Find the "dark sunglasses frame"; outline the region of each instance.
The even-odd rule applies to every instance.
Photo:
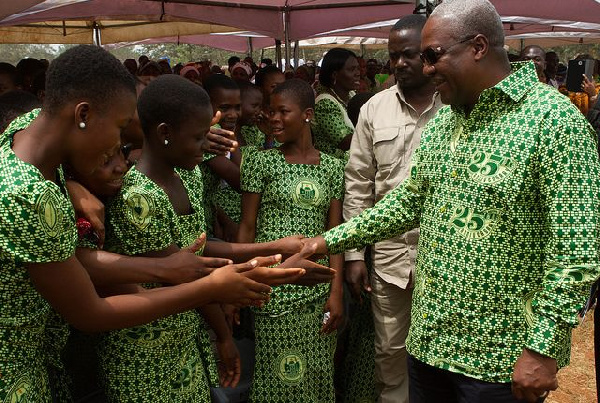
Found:
[[[440,57],[446,53],[452,48],[458,45],[469,41],[475,38],[478,35],[471,35],[445,48],[441,46],[433,47],[428,47],[423,50],[420,54],[420,58],[423,63],[427,65],[433,65],[437,63]]]

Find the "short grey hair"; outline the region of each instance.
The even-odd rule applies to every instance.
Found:
[[[457,39],[462,39],[479,34],[484,35],[488,40],[491,47],[502,47],[504,44],[504,31],[501,19],[494,6],[487,0],[444,0],[441,4],[437,6],[430,17],[438,17],[448,19],[447,24]]]

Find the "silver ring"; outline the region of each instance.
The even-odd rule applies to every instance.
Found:
[[[549,395],[550,391],[548,390],[547,390],[546,391],[538,397],[541,399],[545,398]]]

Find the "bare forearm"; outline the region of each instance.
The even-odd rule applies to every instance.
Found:
[[[99,250],[95,250],[84,248],[78,248],[76,254],[78,259],[86,269],[94,285],[101,286],[120,284],[162,282],[164,281],[163,274],[164,270],[161,258],[136,257],[126,256]]]
[[[342,254],[338,254],[336,255],[330,255],[330,267],[336,271],[336,273],[332,281],[332,286],[331,288],[332,292],[343,292],[344,270],[344,259]]]
[[[231,331],[226,321],[225,316],[220,304],[210,304],[200,308],[200,311],[207,324],[212,328],[216,335],[218,340],[223,340],[231,336]]]
[[[157,319],[199,307],[213,302],[214,298],[207,281],[200,280],[195,282],[183,284],[176,286],[156,288],[142,293],[114,296],[102,299],[97,299],[89,310],[89,314],[81,317],[73,318],[66,317],[67,321],[84,331],[95,332],[101,332],[110,330],[135,326],[147,323]]]
[[[275,243],[271,242],[259,243],[233,243],[214,241],[207,241],[204,252],[205,256],[220,257],[230,259],[236,263],[245,262],[257,256],[268,256],[280,253],[281,252]]]

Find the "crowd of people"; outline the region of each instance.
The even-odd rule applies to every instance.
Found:
[[[600,124],[597,77],[582,77],[581,91],[570,92],[565,88],[566,68],[555,53],[530,45],[514,56],[506,52],[501,19],[489,0],[446,0],[429,15],[402,16],[390,30],[387,63],[363,58],[344,48],[330,48],[319,65],[313,61],[283,72],[267,58],[257,66],[251,58],[230,57],[226,71],[207,62],[170,65],[167,60],[127,59],[122,63],[98,46],[76,46],[50,62],[27,58],[15,65],[0,63],[0,328],[0,402],[221,402],[229,389],[251,402],[413,402],[541,402],[558,386],[556,372],[569,363],[571,332],[594,300],[592,286],[600,275],[600,164],[597,145]]]

